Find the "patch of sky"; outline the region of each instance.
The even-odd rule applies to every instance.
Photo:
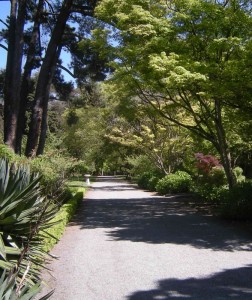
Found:
[[[81,40],[81,37],[87,38],[91,38],[92,34],[92,31],[100,21],[87,17],[83,19],[82,17],[77,15],[78,16],[70,18],[68,24],[72,27],[74,27],[77,34],[79,40]],[[105,28],[109,31],[108,40],[107,42],[114,47],[118,47],[120,43],[120,34],[119,30],[114,27],[107,24],[103,24]],[[4,21],[0,23],[0,30],[7,28],[4,24],[9,14],[10,10],[10,1],[4,0],[0,0],[0,20]],[[68,69],[72,72],[71,67],[71,55],[68,48],[64,47],[61,52],[60,58],[64,67]],[[5,69],[7,57],[7,52],[5,48],[0,47],[0,69]],[[46,49],[50,36],[49,30],[42,30],[41,42],[42,47]],[[74,78],[68,73],[63,70],[61,70],[64,77],[66,81],[74,81]],[[32,25],[30,23],[26,23],[26,28],[28,28]],[[0,41],[3,45],[3,46],[7,47],[7,45],[4,41]],[[23,65],[25,61],[24,59]]]
[[[6,29],[6,27],[4,23],[9,15],[10,11],[10,1],[2,0],[0,0],[0,20],[4,21],[0,23],[0,32],[2,29]],[[0,47],[0,69],[5,69],[6,65],[7,56],[7,52],[5,48]],[[71,60],[71,55],[64,49],[61,53],[61,57],[60,57],[62,61],[64,66],[67,68],[69,67]],[[42,38],[42,46],[46,46],[48,41],[49,36],[43,33]],[[72,81],[73,79],[68,73],[62,70],[62,74],[64,77],[66,81]],[[0,40],[0,44],[1,42],[6,48],[7,44],[5,42]],[[26,27],[30,27],[30,24],[27,24]]]
[[[0,22],[0,32],[3,28],[4,30],[6,27],[4,24],[8,15],[9,15],[10,7],[10,1],[6,1],[0,0],[0,20],[1,20],[4,22]],[[7,53],[6,49],[0,47],[0,69],[4,69],[6,65]],[[2,42],[3,46],[7,46],[4,41],[0,41],[1,44]]]

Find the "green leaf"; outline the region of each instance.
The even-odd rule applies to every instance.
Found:
[[[4,242],[2,238],[2,234],[0,232],[0,254],[5,261],[6,259],[6,253],[5,246]]]
[[[53,289],[52,291],[51,291],[47,294],[44,296],[38,299],[40,300],[44,300],[48,299],[53,295],[54,291]]]
[[[4,269],[9,270],[12,268],[13,268],[13,264],[9,262],[1,260],[0,261],[0,268]]]
[[[6,253],[6,254],[13,255],[20,255],[21,253],[21,249],[17,248],[9,247],[5,247]]]

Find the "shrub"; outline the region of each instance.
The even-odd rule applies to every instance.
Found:
[[[4,145],[0,145],[0,158],[7,158],[10,163],[15,163],[16,167],[24,165],[29,165],[32,172],[34,173],[38,173],[41,175],[40,184],[43,194],[47,196],[55,196],[61,193],[63,188],[63,184],[66,178],[70,176],[73,171],[75,165],[79,163],[77,160],[71,157],[67,156],[62,152],[58,150],[48,151],[42,156],[39,156],[31,160],[23,156],[16,155],[8,146]]]
[[[243,175],[243,171],[241,167],[235,167],[233,170],[234,176],[235,174],[236,182],[238,183],[245,182],[245,176]]]
[[[188,192],[192,183],[192,179],[190,175],[187,173],[183,171],[178,171],[174,174],[166,175],[164,178],[160,179],[156,186],[156,188],[157,192],[164,195],[168,193],[175,193]]]
[[[160,179],[161,178],[157,176],[153,176],[149,179],[148,186],[148,190],[152,191],[156,191],[156,186],[158,182]]]
[[[78,206],[83,199],[83,197],[85,190],[84,188],[79,188],[75,194],[76,195],[72,195],[72,198],[63,205],[61,207],[59,211],[55,217],[54,217],[50,223],[53,223],[54,225],[48,228],[46,231],[48,235],[45,238],[43,242],[44,246],[43,245],[43,250],[46,252],[50,251],[53,247],[58,241],[63,234],[66,226],[73,216]]]
[[[139,177],[137,182],[139,187],[145,189],[153,191],[155,191],[156,185],[159,180],[162,176],[160,173],[151,171],[153,172],[145,172]]]
[[[197,153],[196,152],[195,157],[197,161],[197,162],[196,166],[200,172],[204,174],[208,174],[212,169],[217,167],[221,167],[221,165],[218,159],[215,157],[211,155],[205,155],[201,153]]]
[[[217,204],[221,203],[224,194],[227,190],[227,186],[223,185],[217,186],[211,185],[213,184],[203,183],[197,183],[193,185],[192,184],[191,191],[193,192],[200,197],[203,202],[205,202]]]
[[[226,218],[240,220],[252,220],[252,182],[243,182],[238,184],[230,190],[226,192],[223,196],[223,200],[221,206],[221,215]]]
[[[227,181],[224,169],[223,167],[213,167],[207,175],[202,178],[202,180],[198,180],[204,182],[211,186],[220,187],[228,183],[227,182]]]
[[[149,180],[154,176],[153,173],[154,172],[145,172],[139,177],[137,182],[139,187],[144,189],[148,189],[149,187]]]
[[[71,174],[72,168],[76,160],[70,157],[66,157],[61,153],[56,150],[54,151],[48,152],[41,156],[37,157],[30,161],[30,164],[32,171],[41,174],[42,178],[41,179],[41,185],[43,189],[45,194],[52,196],[62,191],[64,180]]]

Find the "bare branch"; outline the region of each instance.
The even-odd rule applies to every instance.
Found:
[[[8,29],[9,27],[9,25],[1,19],[0,18],[0,22],[6,26]]]
[[[0,44],[0,47],[6,50],[7,51],[8,51],[8,47],[3,45],[4,44]]]

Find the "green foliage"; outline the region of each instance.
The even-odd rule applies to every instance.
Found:
[[[244,150],[248,153],[251,146],[251,126],[248,115],[251,110],[251,56],[252,52],[251,41],[251,31],[252,19],[250,11],[250,3],[246,1],[212,1],[194,0],[186,1],[176,0],[167,2],[163,1],[144,1],[102,0],[96,10],[97,16],[120,29],[115,34],[119,45],[116,50],[118,58],[113,65],[115,70],[106,90],[110,92],[111,97],[137,103],[143,103],[145,108],[153,108],[160,116],[162,120],[161,124],[167,121],[187,130],[206,141],[210,142],[225,166],[225,171],[229,186],[233,185],[233,176],[230,162],[233,157],[240,157]],[[151,119],[156,120],[153,115]],[[152,145],[148,140],[147,144]],[[160,147],[155,148],[160,151]]]
[[[68,125],[69,126],[70,126],[74,125],[78,123],[79,118],[75,110],[76,109],[71,109],[67,112],[66,117],[66,121]]]
[[[161,174],[158,172],[153,171],[149,172],[145,172],[142,174],[140,176],[137,181],[139,187],[145,189],[153,191],[155,191],[155,188],[156,184],[161,177]]]
[[[252,220],[252,182],[241,182],[230,190],[223,194],[223,197],[221,205],[221,213],[222,217],[230,219],[241,220]]]
[[[235,167],[233,170],[236,180],[237,183],[245,182],[245,176],[243,175],[243,171],[241,167]]]
[[[14,153],[7,145],[1,144],[0,147],[0,158],[5,158],[12,161],[14,159],[15,155]]]
[[[40,177],[37,175],[31,175],[29,167],[26,165],[17,167],[14,165],[10,166],[6,160],[2,159],[0,162],[0,252],[0,268],[8,273],[18,270],[17,285],[21,283],[19,278],[23,277],[22,281],[24,281],[31,285],[35,284],[39,278],[39,273],[41,265],[45,259],[45,255],[41,247],[40,242],[43,236],[44,231],[58,210],[58,206],[49,200],[41,196],[41,190],[39,184]]]
[[[129,166],[128,168],[128,172],[132,175],[134,176],[138,176],[137,175],[141,177],[142,175],[143,174],[147,172],[152,172],[152,173],[156,171],[156,168],[150,160],[146,155],[133,155],[135,156],[131,156],[127,157],[127,162]]]
[[[156,187],[157,192],[163,195],[170,193],[177,193],[188,192],[192,183],[192,179],[190,175],[187,173],[183,171],[178,171],[173,174],[166,175],[164,178],[160,179]]]
[[[137,182],[139,187],[144,189],[148,189],[149,180],[153,177],[153,173],[151,172],[145,172],[139,177]]]
[[[119,117],[113,122],[113,126],[107,136],[109,140],[133,149],[137,153],[142,153],[131,157],[131,161],[134,167],[138,162],[136,158],[145,156],[150,161],[146,164],[154,166],[164,173],[169,173],[176,169],[183,161],[186,152],[191,146],[191,140],[184,130],[161,119],[156,110],[143,104],[139,101],[133,105],[126,92],[125,94],[120,94],[120,102],[112,96],[109,97],[113,99],[115,107],[115,112]],[[106,92],[106,88],[104,88],[105,94],[111,92],[111,89]]]
[[[50,134],[53,134],[59,138],[62,134],[63,128],[63,123],[62,125],[63,119],[63,114],[66,108],[66,103],[65,103],[62,101],[51,101],[50,103],[49,101],[48,114],[48,136],[49,138]],[[51,143],[47,139],[46,144]]]
[[[84,188],[79,188],[76,192],[76,187],[75,190],[75,194],[66,203],[62,205],[59,211],[56,216],[52,219],[51,223],[54,224],[47,229],[46,232],[48,234],[45,238],[43,242],[43,250],[46,252],[50,251],[53,247],[58,241],[63,234],[66,226],[73,216],[78,206],[83,199],[85,190]]]
[[[88,173],[89,169],[85,162],[84,161],[78,160],[78,161],[74,163],[73,167],[71,169],[72,174],[75,176],[82,176],[86,173]]]
[[[4,145],[0,145],[0,158],[8,158],[8,160],[18,166],[25,164],[30,166],[31,172],[35,173],[39,173],[41,177],[40,184],[43,194],[51,197],[57,195],[62,192],[64,182],[75,170],[76,166],[78,170],[78,165],[82,165],[82,162],[79,162],[75,159],[63,151],[55,149],[47,150],[44,155],[35,158],[30,160],[25,157],[16,155],[8,146]]]
[[[71,155],[76,158],[83,160],[91,170],[96,157],[100,154],[104,143],[104,138],[106,126],[106,118],[105,113],[106,111],[102,108],[92,107],[87,108],[83,108],[75,109],[74,113],[78,118],[78,122],[70,125],[66,124],[65,127],[64,145],[68,150]],[[69,111],[66,111],[66,118],[68,118]]]
[[[217,167],[213,167],[209,168],[207,172],[205,172],[197,177],[194,183],[191,188],[192,193],[193,192],[200,197],[200,199],[204,202],[215,204],[220,204],[222,201],[223,195],[226,191],[228,188],[226,175],[224,169],[220,166],[215,166]]]
[[[156,186],[158,182],[160,179],[160,177],[156,176],[152,176],[149,180],[148,185],[148,189],[151,191],[156,191]]]
[[[196,179],[194,183],[191,188],[191,191],[198,195],[203,202],[219,204],[222,200],[223,194],[227,189],[227,181],[225,173],[223,167],[213,167],[206,173],[204,173],[198,177]]]
[[[63,184],[66,179],[72,172],[74,166],[76,162],[76,160],[68,156],[66,156],[58,150],[51,150],[44,154],[43,156],[39,156],[30,161],[31,171],[41,174],[41,185],[45,194],[52,196],[60,192],[63,188]]]
[[[226,185],[222,185],[216,186],[211,184],[205,183],[201,183],[197,182],[196,184],[195,182],[191,188],[192,193],[193,192],[200,197],[201,201],[204,202],[214,204],[220,204],[222,201],[224,193],[227,191],[227,187]]]
[[[211,169],[211,170],[206,177],[205,181],[206,180],[208,184],[214,186],[219,187],[227,184],[227,181],[224,169],[222,168],[224,167],[215,167]]]
[[[223,186],[227,184],[227,181],[224,169],[222,168],[224,167],[213,167],[208,173],[204,173],[198,176],[196,180],[196,184],[199,185],[203,186],[205,185],[209,185],[209,188],[214,187],[219,187]]]
[[[191,189],[194,193],[198,195],[203,202],[211,203],[214,204],[221,203],[223,194],[227,188],[227,180],[226,175],[224,169],[217,158],[212,155],[204,155],[201,153],[196,153],[195,155],[197,162],[196,166],[199,174]]]

